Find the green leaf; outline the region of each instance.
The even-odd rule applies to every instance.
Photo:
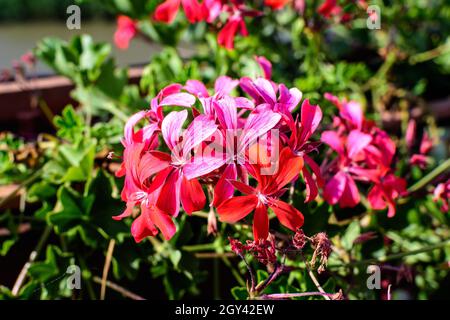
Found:
[[[248,293],[246,288],[240,287],[233,287],[231,290],[231,292],[233,296],[236,300],[247,300],[248,298]]]

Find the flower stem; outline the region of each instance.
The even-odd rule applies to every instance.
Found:
[[[267,300],[268,299],[287,299],[300,297],[315,296],[322,296],[327,300],[331,300],[331,298],[335,294],[332,294],[324,292],[306,292],[302,293],[288,293],[268,294],[262,295],[256,298],[257,299]]]
[[[411,193],[415,192],[424,187],[428,184],[440,174],[445,172],[450,169],[450,159],[448,159],[445,161],[433,170],[430,172],[424,177],[413,185],[408,189],[408,192]]]

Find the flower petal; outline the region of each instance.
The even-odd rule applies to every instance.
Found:
[[[281,224],[291,230],[295,231],[303,226],[304,220],[303,214],[298,210],[292,206],[282,201],[278,200],[274,200],[270,205],[270,207],[274,212]]]
[[[345,154],[344,153],[344,146],[341,139],[338,134],[334,131],[324,131],[321,136],[321,141],[329,146],[334,150],[341,155]]]
[[[178,170],[174,170],[167,178],[161,190],[157,203],[158,208],[163,211],[171,215],[176,217],[179,213],[180,201],[181,177]]]
[[[349,135],[346,143],[348,155],[349,159],[354,157],[367,146],[369,145],[372,140],[371,136],[362,132],[358,130],[352,130]]]
[[[322,118],[322,111],[318,105],[310,105],[308,98],[302,103],[301,112],[301,130],[300,142],[306,142],[313,133],[317,128]]]
[[[140,215],[134,220],[131,226],[131,233],[137,243],[141,242],[144,239],[149,236],[155,236],[158,232],[158,231],[153,223],[147,210],[140,210],[142,211]],[[144,205],[141,207],[145,207]]]
[[[193,179],[189,180],[183,176],[181,186],[181,201],[184,209],[189,215],[193,212],[203,209],[206,203],[206,198],[203,190],[201,185],[197,179]]]
[[[166,0],[166,1],[159,5],[156,9],[154,15],[154,19],[157,21],[168,23],[172,23],[174,20],[177,14],[180,4],[180,0]]]
[[[214,189],[214,195],[213,204],[216,208],[225,201],[233,196],[234,190],[233,185],[227,180],[234,180],[237,178],[237,174],[236,165],[234,163],[227,165],[216,185]]]
[[[151,220],[161,232],[166,240],[170,240],[175,233],[176,231],[176,227],[170,216],[157,208],[156,206],[152,206],[147,209]]]
[[[256,241],[261,240],[266,240],[268,236],[269,232],[269,220],[268,216],[267,207],[263,204],[258,204],[256,207],[254,214],[253,221],[253,230],[254,238]]]
[[[188,93],[180,92],[182,93],[175,93],[167,96],[161,101],[159,105],[162,106],[175,106],[190,107],[195,104],[195,100],[196,100],[194,96]]]
[[[242,219],[246,216],[252,211],[254,210],[258,202],[258,198],[254,195],[249,195],[245,196],[240,196],[231,198],[223,202],[217,209],[219,215],[220,221],[231,223],[234,223]]]
[[[208,93],[207,89],[203,83],[197,80],[188,80],[184,88],[190,93],[198,97],[202,97],[204,98],[209,97],[209,93]]]
[[[331,178],[326,184],[324,190],[324,195],[323,193],[324,198],[329,204],[333,205],[337,203],[342,196],[343,193],[346,185],[346,177],[344,173],[343,172],[339,172]]]
[[[183,110],[178,112],[174,111],[170,112],[163,120],[161,126],[161,132],[164,139],[169,148],[172,150],[178,145],[182,127],[187,118],[187,110]]]
[[[183,156],[185,157],[189,155],[190,151],[200,144],[202,142],[207,139],[212,135],[213,135],[217,128],[217,125],[208,116],[204,115],[200,115],[195,118],[194,119],[184,133],[183,138]]]

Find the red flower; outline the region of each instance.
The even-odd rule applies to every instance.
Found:
[[[234,187],[246,195],[234,197],[225,201],[217,208],[220,220],[225,222],[234,223],[246,217],[250,212],[254,211],[253,224],[253,231],[255,240],[263,240],[267,239],[269,232],[268,208],[271,208],[282,224],[286,227],[294,231],[301,227],[304,221],[302,213],[292,206],[278,199],[285,191],[284,186],[295,178],[303,167],[303,159],[294,155],[290,149],[287,147],[281,151],[276,174],[270,175],[262,175],[264,168],[267,169],[267,163],[259,159],[258,163],[254,165],[249,165],[249,173],[253,175],[258,183],[256,189],[239,181],[231,181]]]
[[[132,38],[134,38],[137,32],[137,22],[126,16],[121,15],[117,17],[117,29],[114,35],[114,42],[116,46],[120,49],[127,49]]]
[[[154,15],[154,20],[167,23],[172,23],[176,17],[180,4],[182,5],[185,12],[187,18],[190,23],[193,23],[201,21],[205,19],[205,11],[198,1],[194,0],[167,0],[156,8]]]
[[[278,10],[284,7],[290,0],[265,0],[264,3],[266,6],[270,6],[272,9],[277,10]]]
[[[394,217],[396,212],[394,200],[401,196],[402,194],[406,192],[406,181],[392,174],[387,174],[379,179],[369,192],[368,197],[369,202],[372,208],[376,210],[382,210],[388,208],[388,217]]]

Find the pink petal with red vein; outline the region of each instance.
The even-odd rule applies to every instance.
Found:
[[[170,112],[163,120],[161,126],[161,132],[164,139],[169,148],[172,150],[178,145],[182,127],[186,119],[188,114],[186,110],[179,111],[181,112],[174,111]]]
[[[205,97],[203,98],[209,97],[209,93],[208,93],[207,89],[203,83],[197,80],[188,80],[184,88],[190,93],[196,96],[201,97]]]
[[[167,96],[160,102],[160,106],[175,106],[190,107],[195,104],[195,100],[196,100],[194,96],[188,93],[180,92],[182,93],[175,93]]]

